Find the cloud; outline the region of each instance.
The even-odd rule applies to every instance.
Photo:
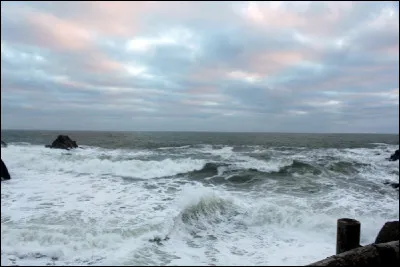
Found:
[[[285,1],[263,2],[160,2],[89,1],[81,2],[2,2],[1,17],[1,58],[2,128],[88,129],[119,130],[187,130],[325,132],[387,132],[398,133],[399,73],[399,9],[397,2],[349,2],[311,1],[295,2]]]

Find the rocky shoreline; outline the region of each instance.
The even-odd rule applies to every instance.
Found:
[[[51,145],[47,145],[44,147],[59,149],[64,149],[68,150],[76,148],[78,148],[76,141],[73,141],[69,136],[65,135],[58,135],[58,137],[53,141]],[[5,180],[9,180],[12,178],[11,177],[7,168],[5,164],[1,158],[1,181]],[[1,141],[1,147],[4,148],[8,146],[7,143],[2,140]]]

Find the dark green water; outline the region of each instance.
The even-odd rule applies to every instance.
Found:
[[[374,143],[381,143],[399,145],[399,135],[387,134],[315,134],[273,133],[219,133],[197,132],[100,132],[78,131],[32,131],[10,130],[1,130],[1,139],[7,142],[27,142],[33,144],[49,144],[56,138],[58,134],[64,134],[68,135],[79,144],[107,148],[153,148],[204,144],[215,145],[242,146],[253,146],[258,145],[262,146],[285,147],[326,148],[370,148],[374,147]]]

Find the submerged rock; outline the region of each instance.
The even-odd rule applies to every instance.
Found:
[[[399,240],[399,221],[389,221],[391,222],[386,222],[379,232],[376,238],[375,243],[375,244],[380,243],[384,243]]]
[[[399,183],[391,182],[387,181],[385,182],[384,183],[384,184],[389,185],[394,188],[396,189],[397,188],[398,190],[399,186]]]
[[[169,239],[169,237],[167,236],[163,239],[160,237],[156,237],[152,239],[148,240],[151,242],[154,242],[158,245],[162,245],[162,241],[168,241]]]
[[[76,141],[71,140],[69,136],[65,135],[59,135],[53,142],[51,145],[46,145],[46,147],[50,148],[65,149],[69,150],[67,149],[77,148],[78,146],[76,142]]]
[[[1,140],[1,147],[7,147],[7,143],[5,143],[5,142]]]
[[[10,175],[6,166],[2,160],[3,159],[0,159],[1,161],[1,180],[7,180],[11,179]]]
[[[400,151],[398,150],[396,150],[394,154],[391,155],[389,159],[390,161],[394,161],[399,160],[400,156]]]

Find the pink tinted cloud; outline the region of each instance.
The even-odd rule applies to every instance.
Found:
[[[241,14],[244,22],[256,27],[260,30],[273,29],[285,29],[289,28],[301,30],[303,32],[311,34],[328,35],[332,33],[337,25],[344,17],[348,16],[353,9],[353,3],[350,1],[335,2],[331,1],[321,1],[317,4],[324,6],[319,12],[315,12],[311,15],[306,13],[315,8],[316,2],[312,1],[293,2],[287,1],[277,1],[261,2],[253,1],[248,3],[247,6],[243,8]]]
[[[399,58],[399,44],[394,44],[396,45],[384,46],[378,50],[380,52],[387,55]]]
[[[93,73],[104,74],[116,72],[125,71],[124,65],[121,63],[112,59],[105,54],[100,52],[93,49],[94,50],[88,51],[87,55],[79,62],[77,63],[81,65],[82,70],[91,72]]]
[[[276,2],[271,4],[271,2],[266,4],[254,1],[248,3],[247,7],[242,10],[243,14],[246,19],[258,26],[279,27],[290,27],[304,25],[306,22],[304,18],[299,15],[284,8]]]
[[[146,11],[156,4],[151,2],[95,1],[82,2],[58,3],[50,3],[50,9],[40,9],[33,7],[26,6],[12,7],[7,7],[7,23],[11,22],[18,31],[18,37],[12,36],[18,41],[22,43],[28,43],[56,50],[78,51],[90,47],[96,38],[107,37],[123,37],[127,38],[131,37],[136,33],[137,27],[140,23],[142,18],[146,18]]]
[[[114,60],[100,50],[97,46],[95,35],[91,31],[74,21],[58,17],[54,15],[29,9],[23,9],[15,13],[20,15],[24,23],[19,25],[22,33],[17,41],[24,43],[33,44],[40,47],[49,49],[55,52],[69,52],[75,59],[73,68],[79,68],[84,71],[101,74],[113,73],[125,70],[123,64]],[[59,64],[65,64],[61,60]]]
[[[81,27],[105,37],[113,37],[132,38],[140,31],[144,31],[148,27],[153,26],[147,22],[149,18],[154,18],[159,21],[172,19],[181,22],[192,18],[202,19],[206,18],[220,21],[227,18],[227,15],[232,15],[233,12],[217,10],[206,2],[174,1],[79,1],[81,2],[68,3],[71,13],[66,15],[65,12],[59,12],[65,20],[73,21]]]
[[[236,59],[243,63],[240,69],[234,69],[229,62],[224,63],[217,66],[213,65],[204,67],[204,66],[195,69],[190,76],[190,79],[201,82],[211,82],[226,79],[241,80],[245,80],[249,82],[255,82],[260,81],[267,76],[279,74],[279,72],[287,68],[295,65],[305,60],[316,60],[320,54],[318,53],[311,53],[308,51],[293,50],[283,51],[269,51],[267,50],[263,52],[251,52]]]
[[[131,37],[136,33],[137,29],[141,25],[141,19],[146,17],[148,11],[157,6],[157,3],[150,1],[89,1],[80,3],[81,5],[80,11],[77,12],[74,18],[81,26],[102,35],[108,36]]]
[[[26,18],[27,24],[32,31],[28,36],[30,39],[25,41],[32,42],[40,46],[49,48],[53,50],[65,50],[74,51],[86,49],[91,46],[91,33],[73,22],[61,19],[51,14],[41,13],[29,13]]]
[[[270,75],[275,74],[282,70],[286,68],[294,65],[306,59],[311,59],[310,55],[308,55],[304,52],[296,51],[264,51],[266,52],[252,54],[248,60],[248,69],[254,72],[264,75]]]

